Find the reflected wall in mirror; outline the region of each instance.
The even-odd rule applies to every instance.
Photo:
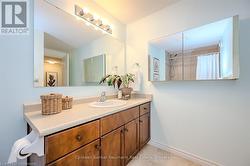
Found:
[[[211,80],[234,79],[239,79],[239,65],[238,32],[238,16],[227,19],[182,32],[150,41],[148,46],[149,62],[149,81],[162,81],[185,80]],[[155,70],[156,65],[158,69]]]
[[[125,67],[124,61],[125,55],[125,43],[111,36],[86,25],[82,20],[76,19],[78,18],[42,0],[35,0],[34,17],[34,87],[59,86],[74,86],[97,85],[103,76],[107,74],[123,74]]]

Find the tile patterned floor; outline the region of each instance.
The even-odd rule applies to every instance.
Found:
[[[201,165],[194,163],[181,157],[177,156],[173,154],[157,148],[150,145],[146,145],[146,147],[127,165],[130,166],[201,166]]]

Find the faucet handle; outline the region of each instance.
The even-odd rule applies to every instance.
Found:
[[[101,94],[99,101],[101,102],[105,102],[106,98],[106,92],[103,91]]]

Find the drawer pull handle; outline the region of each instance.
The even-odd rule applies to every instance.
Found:
[[[76,137],[77,141],[81,141],[82,139],[82,137],[79,133]]]
[[[99,145],[95,145],[95,147],[98,151],[101,150],[101,146]]]
[[[145,107],[142,109],[147,110],[147,108]]]
[[[123,129],[127,132],[129,131],[127,128]]]
[[[143,121],[141,120],[138,121],[141,123],[143,123]]]

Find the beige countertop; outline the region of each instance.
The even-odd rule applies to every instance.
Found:
[[[152,95],[139,95],[128,100],[127,99],[127,104],[119,107],[105,108],[97,108],[89,106],[89,103],[94,100],[94,98],[90,99],[83,99],[79,100],[74,104],[72,109],[67,110],[63,110],[61,113],[53,115],[41,115],[41,104],[34,104],[24,105],[24,118],[31,128],[39,133],[40,136],[45,136],[69,128],[88,122],[108,115],[119,112],[138,105],[148,102],[152,101]]]

